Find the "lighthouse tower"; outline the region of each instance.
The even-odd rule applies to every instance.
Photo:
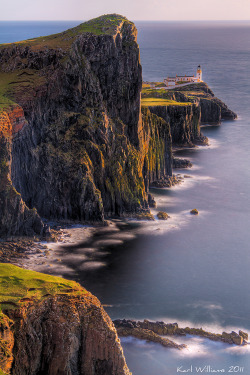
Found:
[[[197,80],[198,82],[202,81],[202,70],[200,64],[197,69],[197,75],[196,73]]]

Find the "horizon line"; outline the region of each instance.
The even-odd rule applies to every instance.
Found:
[[[131,21],[136,22],[205,22],[203,21],[210,22],[240,22],[238,21],[246,22],[250,22],[250,19],[191,19],[193,20],[185,19],[182,20],[178,19],[175,20],[163,19],[156,20],[152,19],[139,19],[135,20],[131,19]],[[85,22],[98,17],[93,17],[95,18],[85,19],[87,20],[81,19],[77,20],[77,19],[25,19],[27,20],[21,19],[9,19],[1,20],[0,18],[0,22],[26,22],[30,21],[35,22],[42,21],[47,22],[45,21],[52,22]]]

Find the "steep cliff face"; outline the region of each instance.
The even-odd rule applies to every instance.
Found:
[[[205,137],[202,136],[200,131],[201,111],[201,107],[196,104],[181,106],[182,105],[174,106],[176,105],[161,106],[149,106],[150,111],[163,119],[170,124],[172,139],[173,144],[187,145],[191,145],[195,143],[202,142],[204,141]]]
[[[11,149],[12,147],[12,138],[13,134],[17,134],[25,125],[25,121],[23,111],[19,106],[7,109],[9,110],[1,112],[0,123],[0,236],[17,235],[21,234],[32,235],[35,233],[40,234],[43,229],[43,224],[36,210],[29,210],[20,195],[13,186],[10,175],[11,175],[12,155]]]
[[[186,86],[178,88],[174,90],[173,94],[180,98],[185,102],[186,100],[195,102],[200,105],[201,111],[201,123],[220,124],[222,120],[232,120],[237,118],[237,114],[227,107],[228,106],[215,96],[212,90],[208,86],[204,81],[200,83]]]
[[[142,170],[143,160],[146,152],[144,140],[148,136],[143,133],[140,109],[141,69],[135,26],[125,18],[115,15],[111,15],[94,20],[61,34],[0,48],[0,60],[2,72],[5,82],[11,79],[6,86],[6,95],[23,107],[28,125],[13,138],[11,176],[14,186],[30,208],[35,207],[42,217],[94,221],[104,221],[104,213],[121,215],[134,212],[141,208],[147,208],[147,197]]]
[[[142,107],[142,117],[143,127],[145,131],[145,134],[148,134],[148,138],[144,140],[146,147],[147,151],[145,155],[143,167],[143,173],[146,191],[148,191],[150,183],[154,181],[168,176],[172,176],[172,166],[173,162],[172,147],[172,141],[170,124],[162,118],[157,116],[151,112],[148,108]]]
[[[103,222],[105,215],[130,215],[148,208],[148,185],[153,180],[172,175],[172,158],[171,143],[188,145],[205,141],[200,132],[200,121],[212,122],[235,115],[214,96],[206,85],[178,91],[154,90],[153,95],[172,100],[165,106],[149,106],[141,112],[141,95],[142,79],[139,49],[136,39],[137,31],[133,23],[118,15],[107,15],[87,22],[62,33],[11,44],[0,46],[0,112],[3,116],[0,129],[8,129],[8,122],[3,113],[9,111],[8,119],[12,120],[12,129],[8,149],[10,172],[1,191],[7,191],[7,180],[20,194],[19,199],[33,217],[31,221],[24,216],[26,230],[19,224],[14,233],[25,233],[37,231],[34,227],[39,219],[35,211],[28,210],[35,208],[41,217],[93,222]],[[10,217],[17,216],[14,221],[20,223],[20,212],[25,210],[17,201],[9,212],[6,203],[2,223],[4,233]]]
[[[7,282],[8,298],[4,296],[1,289],[0,301],[4,314],[0,315],[0,368],[7,374],[17,375],[22,374],[39,375],[43,374],[50,375],[60,374],[65,375],[79,375],[83,374],[102,375],[130,375],[125,361],[120,343],[114,325],[102,307],[98,299],[77,284],[69,281],[25,270],[9,265],[0,265],[1,270],[4,274],[1,279],[0,288]],[[14,287],[20,292],[17,299]],[[18,279],[18,285],[14,285],[17,281]]]

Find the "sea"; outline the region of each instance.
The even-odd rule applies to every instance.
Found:
[[[204,80],[218,97],[239,115],[236,121],[225,121],[219,126],[205,124],[201,132],[208,137],[210,145],[176,151],[176,156],[189,159],[194,166],[190,169],[173,171],[185,177],[180,185],[167,189],[151,189],[151,193],[155,196],[158,206],[154,214],[161,210],[166,211],[171,217],[165,222],[156,221],[152,223],[117,220],[115,229],[109,228],[96,234],[87,249],[92,255],[87,261],[84,255],[75,262],[68,260],[71,275],[99,298],[112,318],[150,319],[155,321],[176,322],[182,327],[200,327],[215,332],[243,330],[250,333],[250,22],[228,21],[163,22],[135,21],[137,27],[144,81],[162,81],[166,76],[195,74],[198,64],[202,66]],[[189,348],[181,351],[163,348],[159,345],[132,338],[121,339],[128,366],[134,375],[172,375],[183,373],[236,373],[250,375],[250,346],[239,347],[188,335],[175,341],[188,344]],[[0,44],[58,32],[77,25],[81,21],[18,22],[0,21]],[[75,254],[87,254],[86,246],[81,244],[77,247],[67,248],[69,258]],[[198,208],[199,216],[193,216],[188,213],[194,208]]]

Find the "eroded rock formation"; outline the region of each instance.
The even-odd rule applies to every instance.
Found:
[[[177,323],[154,322],[145,319],[144,321],[135,321],[133,320],[119,319],[114,321],[114,323],[120,336],[126,336],[130,335],[139,338],[145,338],[148,331],[155,334],[159,336],[184,336],[188,334],[203,337],[209,339],[213,341],[221,341],[230,344],[243,345],[247,344],[248,338],[248,334],[240,330],[238,334],[233,331],[230,333],[223,332],[222,334],[217,334],[206,331],[201,328],[180,328]],[[150,335],[148,335],[148,341],[154,341],[154,339],[151,340]],[[171,343],[176,344],[171,341]]]
[[[18,375],[53,375],[57,374],[66,375],[130,375],[129,370],[127,366],[116,330],[111,320],[102,307],[98,299],[77,284],[63,279],[19,269],[10,265],[0,265],[2,270],[10,276],[1,276],[0,287],[0,305],[4,311],[0,315],[0,368],[5,374]],[[3,297],[4,284],[8,296]],[[15,292],[18,287],[19,295]]]

